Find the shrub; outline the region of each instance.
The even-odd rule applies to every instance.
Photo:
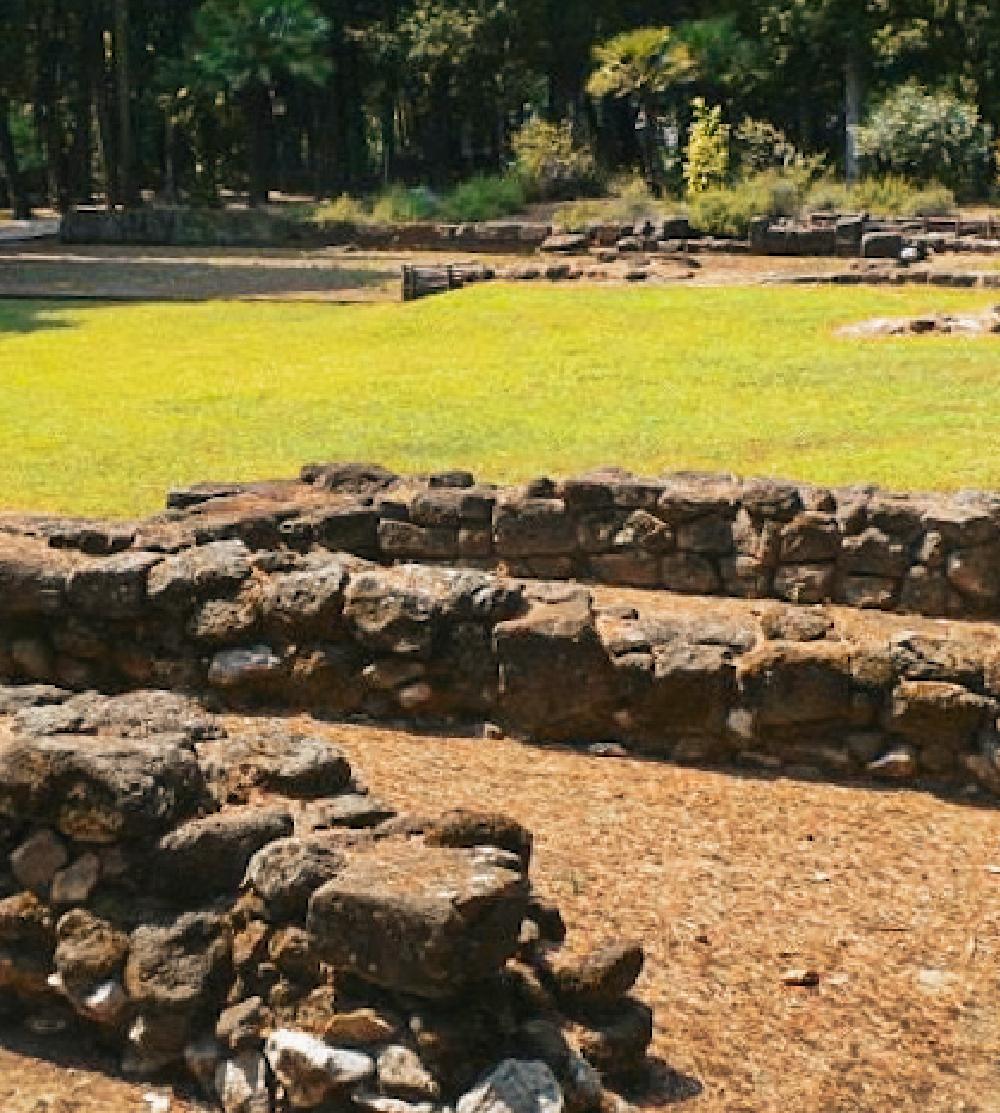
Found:
[[[489,175],[479,175],[454,187],[442,200],[439,207],[439,215],[446,220],[458,222],[468,222],[489,220],[517,213],[523,209],[527,201],[525,187],[516,175],[493,176]]]
[[[703,98],[696,98],[692,103],[694,118],[689,135],[683,171],[689,194],[696,194],[722,185],[728,177],[730,158],[730,127],[722,122],[722,107],[708,107]]]
[[[552,124],[536,118],[525,123],[513,136],[512,141],[516,172],[530,193],[538,198],[548,200],[564,200],[594,192],[598,182],[596,162],[590,148],[575,141],[570,121]]]
[[[740,175],[744,178],[770,170],[794,170],[814,175],[820,172],[826,160],[822,155],[807,156],[799,151],[782,130],[767,121],[746,117],[733,133],[733,146]]]
[[[693,227],[712,235],[746,237],[751,220],[756,217],[767,216],[772,218],[794,216],[800,209],[805,183],[801,176],[771,172],[752,176],[732,186],[719,186],[693,194],[689,197],[689,215]]]
[[[372,217],[378,222],[391,223],[416,222],[435,219],[440,203],[434,194],[424,187],[410,188],[400,184],[395,184],[385,188],[375,199],[371,208]]]
[[[554,221],[565,231],[582,231],[591,225],[603,223],[634,224],[644,219],[679,213],[685,206],[669,198],[657,197],[650,190],[647,182],[640,175],[625,175],[612,180],[607,197],[582,200],[560,206],[555,215]]]
[[[866,125],[858,129],[856,137],[859,154],[879,170],[923,182],[938,180],[951,187],[971,186],[985,169],[989,159],[989,134],[981,120],[978,108],[946,91],[930,92],[916,83],[908,83],[894,89],[872,111]]]
[[[369,219],[370,215],[361,201],[345,193],[334,200],[316,205],[305,206],[303,215],[312,220],[321,221],[353,223],[360,223]]]
[[[953,191],[937,182],[921,186],[901,177],[889,176],[868,178],[852,186],[830,179],[821,179],[812,186],[805,199],[805,206],[814,211],[862,212],[905,217],[947,215],[955,210],[955,197]]]

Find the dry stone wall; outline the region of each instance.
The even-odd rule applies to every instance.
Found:
[[[533,740],[615,745],[682,762],[740,764],[911,782],[986,794],[1000,791],[1000,644],[995,626],[874,616],[834,608],[692,600],[514,578],[486,571],[415,564],[383,565],[326,550],[252,549],[242,540],[207,541],[171,552],[131,551],[92,557],[21,539],[19,553],[0,559],[0,673],[13,680],[109,691],[154,687],[213,693],[224,705],[320,709],[343,716],[479,723]]]
[[[531,892],[531,833],[505,816],[460,810],[435,817],[399,816],[360,788],[343,753],[323,738],[295,734],[279,721],[225,722],[194,701],[165,691],[142,691],[112,698],[42,687],[0,688],[0,1016],[30,1015],[95,1031],[132,1078],[188,1074],[229,1113],[270,1113],[307,1109],[387,1113],[508,1110],[512,1113],[595,1113],[617,1107],[604,1081],[641,1077],[652,1032],[652,1011],[630,993],[643,967],[642,947],[619,940],[581,958],[559,950],[567,932],[557,909]]]
[[[168,513],[142,523],[109,523],[63,521],[7,522],[8,534],[32,533],[65,555],[75,550],[116,555],[118,566],[135,570],[161,553],[217,540],[241,540],[252,549],[347,552],[379,563],[413,562],[456,565],[521,577],[569,580],[682,593],[815,604],[829,602],[865,609],[956,619],[1000,619],[1000,493],[971,491],[951,495],[894,493],[870,487],[828,489],[795,483],[687,473],[643,478],[612,468],[562,480],[541,478],[519,487],[499,488],[462,471],[406,478],[374,465],[335,464],[306,467],[299,480],[256,484],[206,484],[171,492]]]

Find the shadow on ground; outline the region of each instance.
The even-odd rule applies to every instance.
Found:
[[[46,329],[62,329],[72,327],[72,323],[58,310],[53,309],[38,301],[0,300],[0,339],[9,334],[26,334]]]
[[[351,266],[324,260],[281,260],[269,257],[193,258],[127,256],[98,258],[62,252],[47,256],[26,252],[0,253],[0,298],[65,298],[204,301],[218,299],[300,299],[331,301],[369,301],[398,296],[399,268],[393,265]]]

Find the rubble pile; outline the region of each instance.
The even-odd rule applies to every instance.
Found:
[[[366,793],[341,751],[320,738],[298,736],[278,720],[257,719],[238,732],[191,699],[166,692],[76,697],[41,686],[0,689],[0,909],[0,1007],[5,1013],[58,1014],[95,1030],[120,1053],[124,1072],[138,1078],[186,1072],[229,1113],[348,1108],[371,1113],[526,1111],[597,1110],[612,1100],[603,1083],[641,1072],[652,1033],[652,1012],[630,994],[644,964],[641,947],[620,943],[578,960],[562,952],[565,929],[558,910],[531,892],[532,835],[502,815],[457,811],[434,817],[401,816]]]

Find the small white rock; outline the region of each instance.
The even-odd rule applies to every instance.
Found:
[[[320,1104],[334,1091],[349,1087],[372,1077],[375,1072],[375,1063],[371,1057],[362,1053],[329,1046],[315,1037],[303,1032],[280,1028],[271,1034],[266,1041],[264,1053],[275,1075],[285,1088],[290,1103],[297,1108],[312,1108]]]
[[[270,1113],[271,1103],[267,1087],[266,1066],[263,1056],[256,1052],[245,1052],[219,1064],[215,1073],[215,1086],[218,1098],[226,1113]]]
[[[478,1086],[464,1095],[457,1103],[457,1113],[562,1113],[564,1105],[563,1093],[552,1070],[543,1062],[508,1059],[504,1061]]]
[[[100,1024],[113,1024],[120,1019],[128,1005],[128,997],[118,980],[110,979],[101,983],[88,994],[75,1003],[84,1016]]]

